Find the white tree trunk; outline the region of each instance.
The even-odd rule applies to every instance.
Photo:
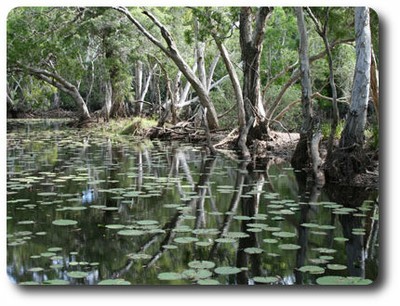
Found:
[[[356,64],[353,85],[350,108],[345,127],[342,133],[340,143],[340,147],[349,147],[354,145],[358,145],[362,146],[364,141],[364,132],[366,123],[368,102],[369,97],[370,83],[371,51],[371,36],[369,18],[369,9],[366,7],[355,7],[356,57]]]

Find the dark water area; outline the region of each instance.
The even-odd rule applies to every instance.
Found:
[[[377,278],[379,262],[379,207],[377,190],[331,186],[315,187],[283,160],[273,160],[261,169],[233,160],[222,154],[215,157],[208,156],[202,148],[190,144],[149,141],[139,143],[131,137],[117,136],[111,138],[99,132],[66,128],[62,121],[35,121],[9,120],[7,124],[7,273],[11,282],[21,284],[56,284],[89,285],[105,284],[130,285],[212,284],[231,285],[237,284],[258,285],[370,284]]]

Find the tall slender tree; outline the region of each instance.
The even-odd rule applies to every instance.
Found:
[[[327,162],[328,177],[332,180],[350,181],[356,175],[364,172],[366,168],[366,156],[363,148],[365,139],[364,133],[367,120],[367,113],[370,87],[371,49],[371,37],[369,11],[368,7],[355,7],[355,14],[356,53],[356,62],[351,99],[351,103],[344,128],[342,132],[338,148]]]
[[[322,177],[320,168],[321,162],[319,155],[319,143],[320,137],[314,116],[312,101],[312,89],[310,75],[310,68],[308,50],[308,39],[307,30],[304,18],[303,7],[296,7],[295,11],[297,18],[298,28],[300,36],[299,47],[299,56],[301,76],[301,82],[302,94],[301,98],[302,104],[303,123],[300,132],[300,138],[292,158],[292,165],[296,168],[300,169],[312,165],[314,178],[318,179]]]

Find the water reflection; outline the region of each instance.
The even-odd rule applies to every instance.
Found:
[[[156,142],[145,145],[132,143],[131,139],[117,141],[81,131],[60,130],[42,131],[32,128],[28,133],[9,130],[7,156],[7,229],[8,237],[7,272],[14,283],[32,282],[43,283],[50,280],[65,280],[72,284],[96,284],[103,280],[121,278],[133,284],[170,284],[158,278],[161,272],[173,272],[186,276],[170,282],[176,284],[195,284],[203,277],[225,284],[313,284],[320,275],[362,276],[374,280],[377,274],[378,222],[379,206],[375,199],[378,192],[369,190],[341,189],[339,194],[334,186],[320,187],[309,182],[282,160],[272,160],[261,168],[245,162],[237,162],[223,155],[208,156],[203,150],[187,145]],[[239,272],[216,273],[213,267],[199,275],[188,264],[194,261],[209,261],[217,267],[237,267]],[[308,265],[316,265],[324,268],[324,274],[305,273],[298,269]],[[53,220],[76,220],[76,225],[63,227],[54,225]],[[346,266],[344,270],[328,270],[328,264],[339,265]]]

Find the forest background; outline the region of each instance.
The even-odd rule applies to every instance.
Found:
[[[382,171],[381,182],[384,185],[381,192],[386,193],[382,197],[383,203],[390,207],[383,210],[383,214],[388,213],[389,208],[391,216],[397,208],[390,204],[394,198],[390,193],[391,187],[395,181],[394,177],[388,176],[397,169],[396,164],[396,160],[391,157],[396,156],[395,145],[390,145],[391,141],[395,143],[395,136],[396,126],[393,125],[396,114],[395,95],[393,94],[396,87],[396,75],[392,72],[386,72],[385,69],[394,71],[398,66],[398,58],[394,56],[391,44],[396,42],[396,25],[397,19],[390,6],[385,4],[379,7],[379,4],[369,3],[370,6],[376,9],[381,19],[381,52],[380,56],[381,64],[381,96],[385,99],[382,99],[381,115],[383,119],[380,128],[380,145],[383,149],[381,158],[386,166],[381,166]],[[365,305],[380,297],[388,298],[386,294],[388,290],[392,292],[391,296],[398,294],[392,289],[396,282],[393,276],[396,273],[398,264],[394,264],[390,269],[390,274],[388,267],[384,267],[383,272],[385,275],[380,288],[375,289],[375,293],[363,292],[364,296],[369,296],[369,300]],[[14,288],[10,288],[6,292],[11,292],[12,299],[18,304],[20,299],[27,298],[29,292],[22,292],[18,291]],[[6,13],[12,8],[6,6],[1,15],[2,25],[2,41],[5,42],[5,29]],[[223,299],[225,295],[232,294],[237,299],[246,299],[247,294],[241,292],[244,297],[239,297],[237,293],[227,292],[223,292],[222,296],[211,294],[212,298],[216,300]],[[172,294],[164,291],[161,295],[170,299],[173,299],[181,293],[173,290]],[[341,5],[368,5],[367,1],[362,3],[358,0],[353,3],[341,3]],[[1,52],[2,67],[6,67],[5,62],[5,46]],[[390,259],[388,254],[383,254],[389,261],[391,265],[394,261],[390,260],[397,252],[390,251]],[[147,289],[140,292],[141,299],[145,299],[147,295],[151,294]],[[4,97],[6,92],[4,74],[3,72],[2,79],[2,90]],[[280,0],[277,4],[271,2],[271,5],[296,5],[296,3],[282,3]],[[261,292],[256,292],[257,298],[262,300],[266,296]],[[396,230],[389,227],[384,232],[390,236],[394,235],[389,233]],[[123,297],[128,300],[132,297],[128,292],[123,292]],[[394,225],[394,221],[384,216],[383,220]],[[109,299],[100,292],[96,291],[91,293],[99,294],[103,299]],[[91,298],[88,296],[84,296],[83,292],[77,296],[81,299]],[[389,171],[390,174],[384,173],[390,163],[390,168],[395,170]],[[196,292],[190,292],[183,294],[187,298]],[[280,293],[274,292],[274,298],[279,299]],[[44,295],[54,296],[53,292],[44,292]],[[4,135],[5,139],[5,120],[2,120]],[[6,117],[5,104],[4,104],[2,116]],[[75,4],[71,3],[66,3],[66,5],[82,5],[82,3]],[[355,298],[349,295],[345,295],[345,298],[350,299]],[[254,5],[266,5],[263,3],[255,2]],[[389,253],[389,249],[385,247],[384,253]],[[20,4],[32,5],[29,1]],[[5,149],[5,142],[2,138],[2,145]],[[3,170],[5,168],[5,161],[2,161]],[[4,270],[3,279],[7,282]],[[149,1],[144,5],[153,5]],[[383,239],[389,244],[390,239]],[[374,299],[372,299],[370,294],[374,294]],[[101,3],[96,3],[92,5],[101,5]],[[126,5],[133,5],[129,3],[122,3]],[[178,297],[178,301],[182,301],[181,297]],[[217,5],[215,2],[209,5]],[[12,286],[7,283],[6,287]],[[334,2],[329,5],[336,5]],[[110,293],[110,300],[112,295],[115,295]],[[320,295],[321,300],[324,295]],[[324,5],[320,3],[315,5]],[[236,2],[235,5],[240,5]],[[310,3],[305,4],[310,6]],[[304,3],[298,5],[305,5]],[[297,294],[303,295],[298,292]],[[3,46],[7,45],[3,43]],[[229,3],[224,4],[229,5]]]

